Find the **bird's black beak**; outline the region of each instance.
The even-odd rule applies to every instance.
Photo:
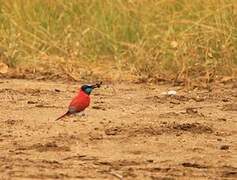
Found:
[[[91,86],[93,89],[98,88],[100,88],[102,84],[102,80],[101,82],[95,84]]]

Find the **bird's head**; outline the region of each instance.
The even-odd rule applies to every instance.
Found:
[[[101,88],[100,87],[102,83],[102,82],[98,83],[97,83],[93,85],[85,85],[81,86],[81,90],[87,94],[90,95],[90,93],[91,93],[93,89],[97,88]]]

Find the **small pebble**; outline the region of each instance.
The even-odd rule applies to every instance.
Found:
[[[223,145],[219,148],[222,150],[228,150],[230,146],[228,145]]]

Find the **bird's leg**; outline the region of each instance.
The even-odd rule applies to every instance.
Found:
[[[76,115],[78,119],[85,118],[86,116],[85,112],[79,112],[81,113],[77,113]]]
[[[82,112],[81,115],[83,117],[87,116],[86,115],[85,112]]]
[[[78,112],[80,113],[75,113],[74,116],[76,119],[75,118],[73,122],[83,121],[82,120],[83,118],[84,120],[86,116],[84,112]]]

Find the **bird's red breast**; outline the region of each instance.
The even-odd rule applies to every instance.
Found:
[[[90,103],[90,99],[89,95],[84,92],[85,91],[80,90],[77,96],[74,97],[71,102],[69,106],[69,109],[74,109],[74,111],[79,112],[83,111],[84,109],[88,107]]]

